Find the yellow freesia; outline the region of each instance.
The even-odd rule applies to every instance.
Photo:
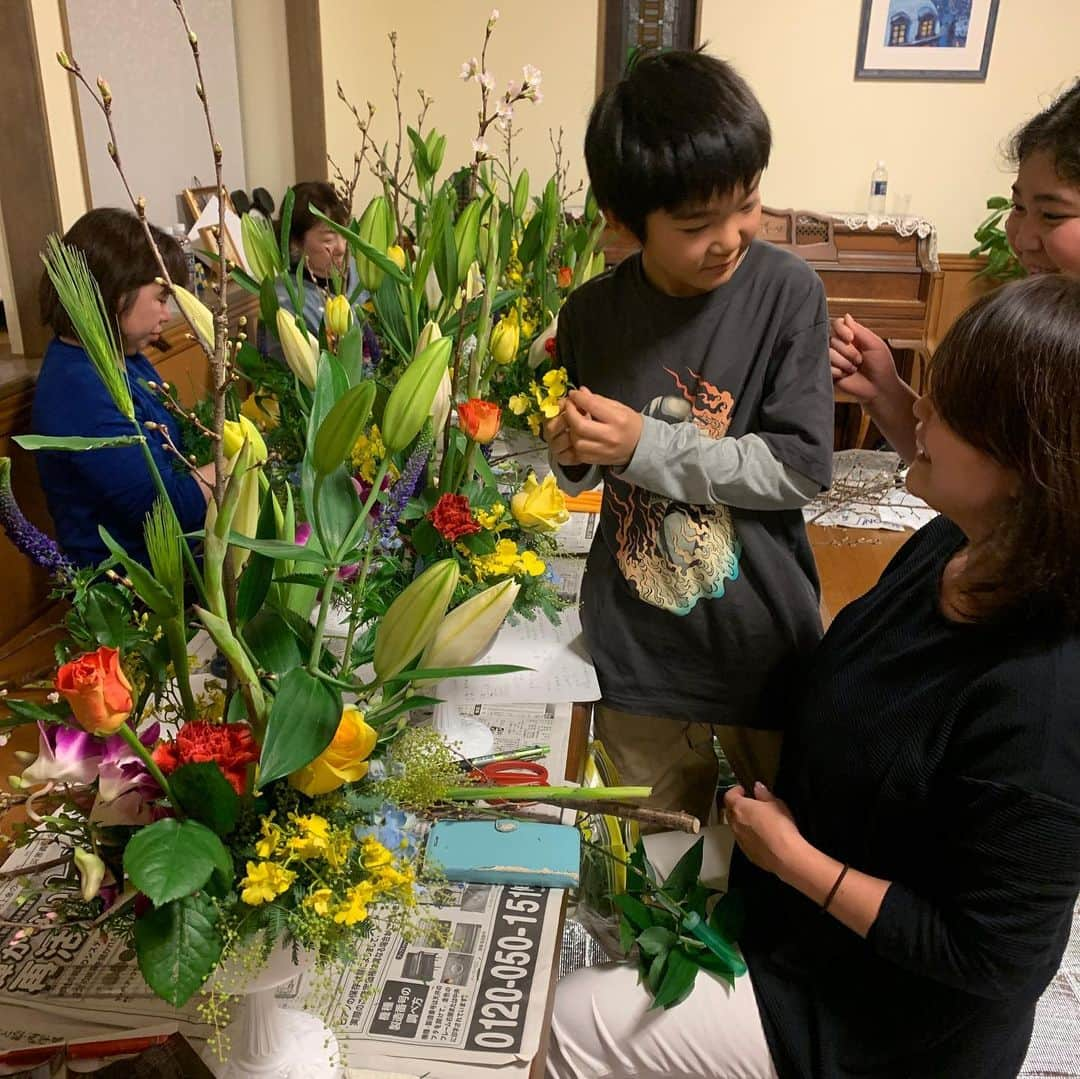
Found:
[[[524,394],[514,394],[509,399],[508,404],[512,413],[519,416],[523,415],[530,410],[532,403],[528,395]]]
[[[323,887],[312,892],[305,898],[304,903],[315,911],[320,917],[328,916],[333,898],[333,893],[331,889]]]
[[[538,482],[534,472],[530,472],[521,489],[511,498],[511,512],[518,523],[525,529],[540,532],[555,532],[568,521],[570,516],[563,493],[556,485],[554,475],[549,473],[542,483]]]
[[[354,782],[366,776],[369,766],[368,760],[377,743],[377,732],[364,721],[363,714],[353,707],[345,707],[337,730],[329,746],[313,761],[290,776],[290,784],[305,794],[311,796],[328,793],[348,782]]]

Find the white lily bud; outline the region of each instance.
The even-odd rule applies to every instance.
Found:
[[[488,648],[514,603],[521,585],[512,578],[507,578],[471,598],[448,613],[439,626],[420,663],[421,668],[450,668],[470,665]]]
[[[287,364],[300,381],[309,389],[313,390],[316,383],[319,349],[318,340],[305,330],[301,330],[296,324],[295,315],[283,308],[278,308],[276,319],[277,330]]]

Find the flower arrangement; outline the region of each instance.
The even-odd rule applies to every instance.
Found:
[[[437,702],[426,688],[445,678],[518,669],[475,665],[520,593],[546,572],[526,534],[542,545],[565,513],[552,487],[528,480],[505,503],[482,451],[498,428],[499,408],[489,397],[491,313],[506,302],[489,289],[463,304],[421,298],[431,268],[450,297],[467,273],[485,221],[484,257],[493,282],[505,244],[496,196],[485,193],[453,223],[449,190],[435,192],[430,168],[423,175],[431,200],[419,255],[395,252],[388,199],[376,200],[356,226],[342,227],[362,271],[380,336],[393,350],[378,371],[351,303],[330,302],[318,339],[275,299],[286,247],[247,224],[255,254],[263,322],[275,329],[286,359],[269,391],[237,403],[231,388],[242,373],[268,368],[243,335],[229,339],[224,272],[215,313],[171,281],[158,252],[161,273],[207,355],[215,392],[197,425],[215,459],[214,489],[202,532],[183,535],[148,446],[161,429],[137,422],[119,342],[82,254],[51,237],[42,259],[94,368],[132,432],[109,438],[22,437],[24,448],[86,452],[118,444],[139,445],[159,495],[143,525],[149,564],[138,562],[102,527],[106,564],[77,571],[24,520],[10,495],[8,463],[0,463],[0,514],[25,551],[52,568],[72,602],[52,691],[44,702],[9,698],[0,731],[35,723],[39,747],[15,781],[27,818],[17,842],[49,841],[79,890],[54,922],[20,927],[23,934],[75,921],[128,936],[148,986],[173,1005],[186,1003],[226,958],[253,940],[265,949],[289,940],[328,961],[348,959],[376,919],[413,919],[418,879],[408,814],[498,793],[501,799],[576,798],[574,789],[492,789],[464,781],[455,756],[434,731],[409,728],[409,712]],[[119,168],[112,95],[104,78],[91,88],[74,59],[61,53],[59,62],[93,94],[109,128],[111,156]],[[223,685],[206,682],[189,657],[195,636],[213,646],[228,673]],[[448,382],[470,387],[459,428],[444,427],[439,400]],[[212,137],[197,38],[176,0],[198,74],[198,92]],[[328,648],[327,621],[334,608],[345,613],[347,634],[341,651]],[[42,864],[31,857],[23,870],[31,880]],[[212,142],[220,190],[222,149]],[[632,798],[648,791],[626,787],[613,795]],[[145,224],[145,205],[133,195],[131,203]]]
[[[368,424],[357,436],[351,456],[354,477],[363,492],[377,491],[371,512],[379,518],[379,537],[371,557],[385,570],[396,559],[396,582],[403,585],[417,566],[435,558],[455,558],[460,569],[456,600],[469,599],[491,582],[514,579],[513,610],[530,618],[539,609],[554,619],[561,603],[549,567],[552,535],[568,516],[554,484],[540,484],[491,447],[505,422],[538,432],[544,420],[557,414],[568,388],[565,370],[554,361],[555,315],[566,294],[600,268],[603,259],[595,250],[603,223],[590,196],[582,220],[567,219],[566,168],[556,145],[556,174],[532,202],[528,172],[514,173],[512,142],[515,110],[541,102],[541,72],[530,65],[498,95],[487,57],[499,13],[487,19],[480,55],[462,65],[462,78],[478,83],[481,101],[472,161],[456,173],[441,177],[447,139],[423,125],[430,100],[420,91],[423,108],[414,128],[403,123],[395,35],[391,35],[397,109],[409,142],[395,153],[379,150],[368,118],[350,105],[363,141],[351,180],[337,172],[342,195],[350,203],[364,162],[384,188],[348,226],[315,213],[346,239],[358,284],[345,296],[346,271],[332,277],[317,335],[291,312],[303,310],[303,290],[315,286],[287,270],[286,245],[267,228],[245,220],[245,241],[254,249],[250,274],[234,270],[234,279],[260,297],[261,321],[278,339],[287,367],[266,362],[249,343],[241,347],[236,363],[257,388],[240,409],[268,432],[272,474],[294,485],[296,504],[302,504],[302,477],[296,466],[305,447],[304,416],[310,416],[319,357],[328,354],[346,372],[364,373],[379,385]],[[427,390],[435,387],[426,425],[416,438],[388,441],[383,403],[391,389],[412,378]],[[501,132],[507,147],[506,161],[491,152],[491,134]],[[282,233],[287,233],[294,206],[290,193],[282,209]]]

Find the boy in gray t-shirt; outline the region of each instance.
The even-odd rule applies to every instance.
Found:
[[[772,144],[768,121],[748,86],[727,64],[700,53],[669,52],[639,61],[624,80],[601,96],[592,110],[585,147],[592,189],[610,224],[639,240],[643,251],[571,295],[560,315],[556,355],[575,385],[561,414],[544,428],[561,486],[575,492],[605,481],[600,527],[589,556],[582,597],[582,622],[604,696],[594,715],[595,729],[627,783],[653,785],[653,804],[709,816],[718,771],[711,739],[716,733],[742,784],[772,780],[784,716],[769,707],[769,695],[821,635],[817,578],[800,508],[830,482],[833,409],[824,290],[814,271],[795,255],[754,239],[760,222],[759,182]]]

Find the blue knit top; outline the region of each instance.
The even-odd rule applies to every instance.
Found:
[[[81,452],[43,451],[36,454],[38,470],[59,543],[67,555],[79,565],[95,565],[109,554],[97,531],[102,524],[130,555],[145,564],[149,563],[143,535],[143,523],[157,493],[141,448],[133,445]],[[54,338],[48,347],[37,381],[32,413],[32,432],[42,435],[99,437],[134,434],[130,421],[118,411],[83,348]],[[189,472],[179,470],[174,457],[166,451],[161,432],[144,432],[181,525],[186,532],[203,527],[207,504],[199,483]],[[183,450],[180,426],[145,384],[159,378],[153,365],[140,352],[125,359],[136,419],[141,426],[149,421],[165,426],[177,447]]]

